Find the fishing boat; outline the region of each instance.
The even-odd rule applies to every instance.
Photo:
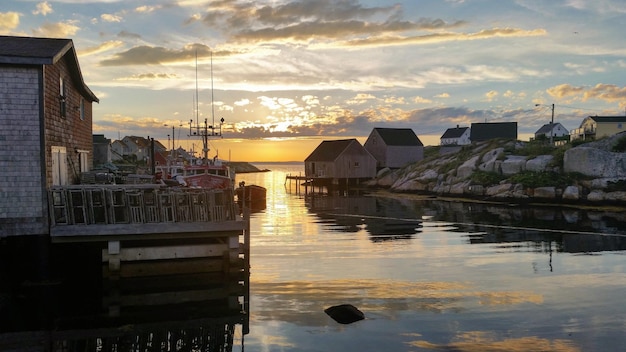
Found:
[[[254,211],[258,211],[266,209],[266,188],[258,185],[250,184],[252,185],[246,185],[243,181],[239,183],[239,187],[235,191],[237,197],[237,201],[241,207],[247,207]]]
[[[194,188],[217,189],[234,189],[234,174],[228,166],[219,160],[212,160],[206,161],[198,158],[196,163],[185,164],[179,163],[172,165],[166,165],[156,168],[157,172],[157,181],[166,184]]]

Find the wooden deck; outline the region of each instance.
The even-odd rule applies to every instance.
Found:
[[[239,231],[245,228],[246,222],[238,213],[232,190],[210,190],[175,188],[165,188],[155,185],[73,185],[49,189],[50,234],[54,241],[63,237],[80,236],[84,237],[145,235],[149,237],[161,234],[165,236],[190,234],[201,232],[224,232]]]
[[[169,270],[180,272],[221,272],[228,275],[249,275],[250,232],[249,227],[249,211],[245,209],[243,217],[239,212],[232,189],[214,190],[162,187],[158,185],[73,185],[51,188],[48,195],[50,214],[50,235],[52,243],[102,242],[102,259],[107,275],[120,276],[143,276],[160,275]]]

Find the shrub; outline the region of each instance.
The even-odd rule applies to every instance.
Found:
[[[504,179],[504,176],[496,172],[476,171],[469,177],[473,183],[479,185],[488,186],[497,184]]]
[[[626,134],[618,139],[612,149],[613,152],[625,152],[626,150]]]
[[[537,172],[525,171],[509,177],[509,181],[521,184],[525,187],[531,188],[542,187],[564,187],[573,184],[576,180],[581,178],[581,175],[567,174],[561,174],[554,172]]]

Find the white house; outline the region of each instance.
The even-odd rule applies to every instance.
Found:
[[[455,145],[467,145],[471,143],[470,136],[471,131],[469,127],[461,127],[460,128],[458,124],[455,128],[448,128],[440,138],[440,145],[444,146]]]

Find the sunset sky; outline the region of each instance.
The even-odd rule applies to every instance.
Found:
[[[371,0],[162,0],[158,1],[73,0],[51,1],[3,0],[0,6],[0,35],[73,38],[84,80],[101,101],[94,105],[93,132],[114,140],[127,135],[150,136],[167,145],[173,126],[176,145],[200,150],[201,140],[189,137],[189,120],[212,123],[224,118],[223,138],[211,140],[212,154],[219,150],[219,158],[241,161],[303,161],[322,140],[358,137],[362,143],[374,127],[411,127],[425,144],[434,146],[447,128],[479,122],[518,121],[519,139],[525,139],[550,120],[551,104],[555,104],[555,120],[571,130],[578,127],[586,115],[624,115],[626,110],[626,40],[622,31],[626,20],[626,0],[402,0],[393,1]]]

